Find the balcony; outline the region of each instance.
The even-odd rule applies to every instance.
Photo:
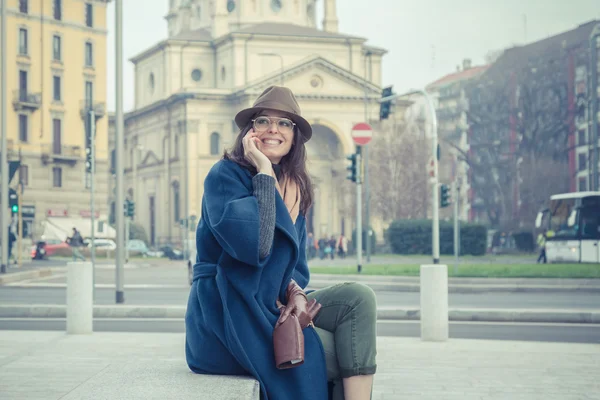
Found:
[[[105,103],[101,102],[94,102],[87,99],[80,101],[80,114],[82,119],[85,119],[85,115],[91,110],[94,110],[95,114],[95,119],[98,120],[104,117],[106,112],[106,108]]]
[[[81,146],[74,146],[51,144],[41,144],[41,157],[44,164],[56,163],[60,163],[72,165],[76,164],[81,158]]]
[[[18,89],[13,91],[13,104],[15,111],[26,110],[34,111],[40,108],[42,99],[41,93],[31,93]]]

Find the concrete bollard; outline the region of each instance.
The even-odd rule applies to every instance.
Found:
[[[91,262],[69,262],[67,265],[67,311],[66,315],[67,319],[67,334],[91,334],[93,331],[93,268]]]
[[[446,265],[433,264],[433,265],[420,265],[420,313],[421,339],[424,341],[444,341],[448,340],[449,319],[448,314],[448,274]]]

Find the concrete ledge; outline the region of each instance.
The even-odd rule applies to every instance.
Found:
[[[66,400],[93,399],[170,399],[174,398],[195,400],[204,398],[214,400],[260,400],[260,387],[258,381],[251,377],[233,376],[214,376],[195,374],[189,371],[180,360],[173,361],[165,360],[158,362],[150,360],[141,360],[140,362],[121,364],[111,364],[99,374],[79,386],[62,399]]]
[[[509,322],[558,323],[600,324],[600,310],[540,309],[449,309],[449,321]],[[94,318],[100,319],[107,318],[173,319],[183,319],[185,316],[186,306],[181,306],[94,305]],[[0,318],[66,318],[66,305],[37,305],[17,304],[15,305],[0,305]],[[413,307],[379,307],[378,312],[378,320],[420,320],[420,309]]]

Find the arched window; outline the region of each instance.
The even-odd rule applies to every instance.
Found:
[[[210,154],[213,155],[218,155],[220,152],[220,137],[219,133],[215,132],[213,132],[210,137]]]
[[[180,213],[180,187],[179,182],[175,181],[172,185],[173,195],[173,202],[174,220],[177,224],[179,222],[181,218]]]

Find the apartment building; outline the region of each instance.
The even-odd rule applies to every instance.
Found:
[[[15,188],[22,182],[22,208],[25,235],[37,239],[45,235],[61,236],[75,226],[85,232],[91,230],[91,225],[86,225],[91,212],[89,182],[85,167],[85,130],[84,117],[92,108],[95,112],[96,202],[95,214],[102,220],[107,214],[108,176],[107,172],[108,146],[107,133],[108,119],[105,115],[106,87],[106,7],[109,0],[8,0],[7,27],[7,94],[8,106],[8,160],[20,160],[21,165],[10,186]]]

